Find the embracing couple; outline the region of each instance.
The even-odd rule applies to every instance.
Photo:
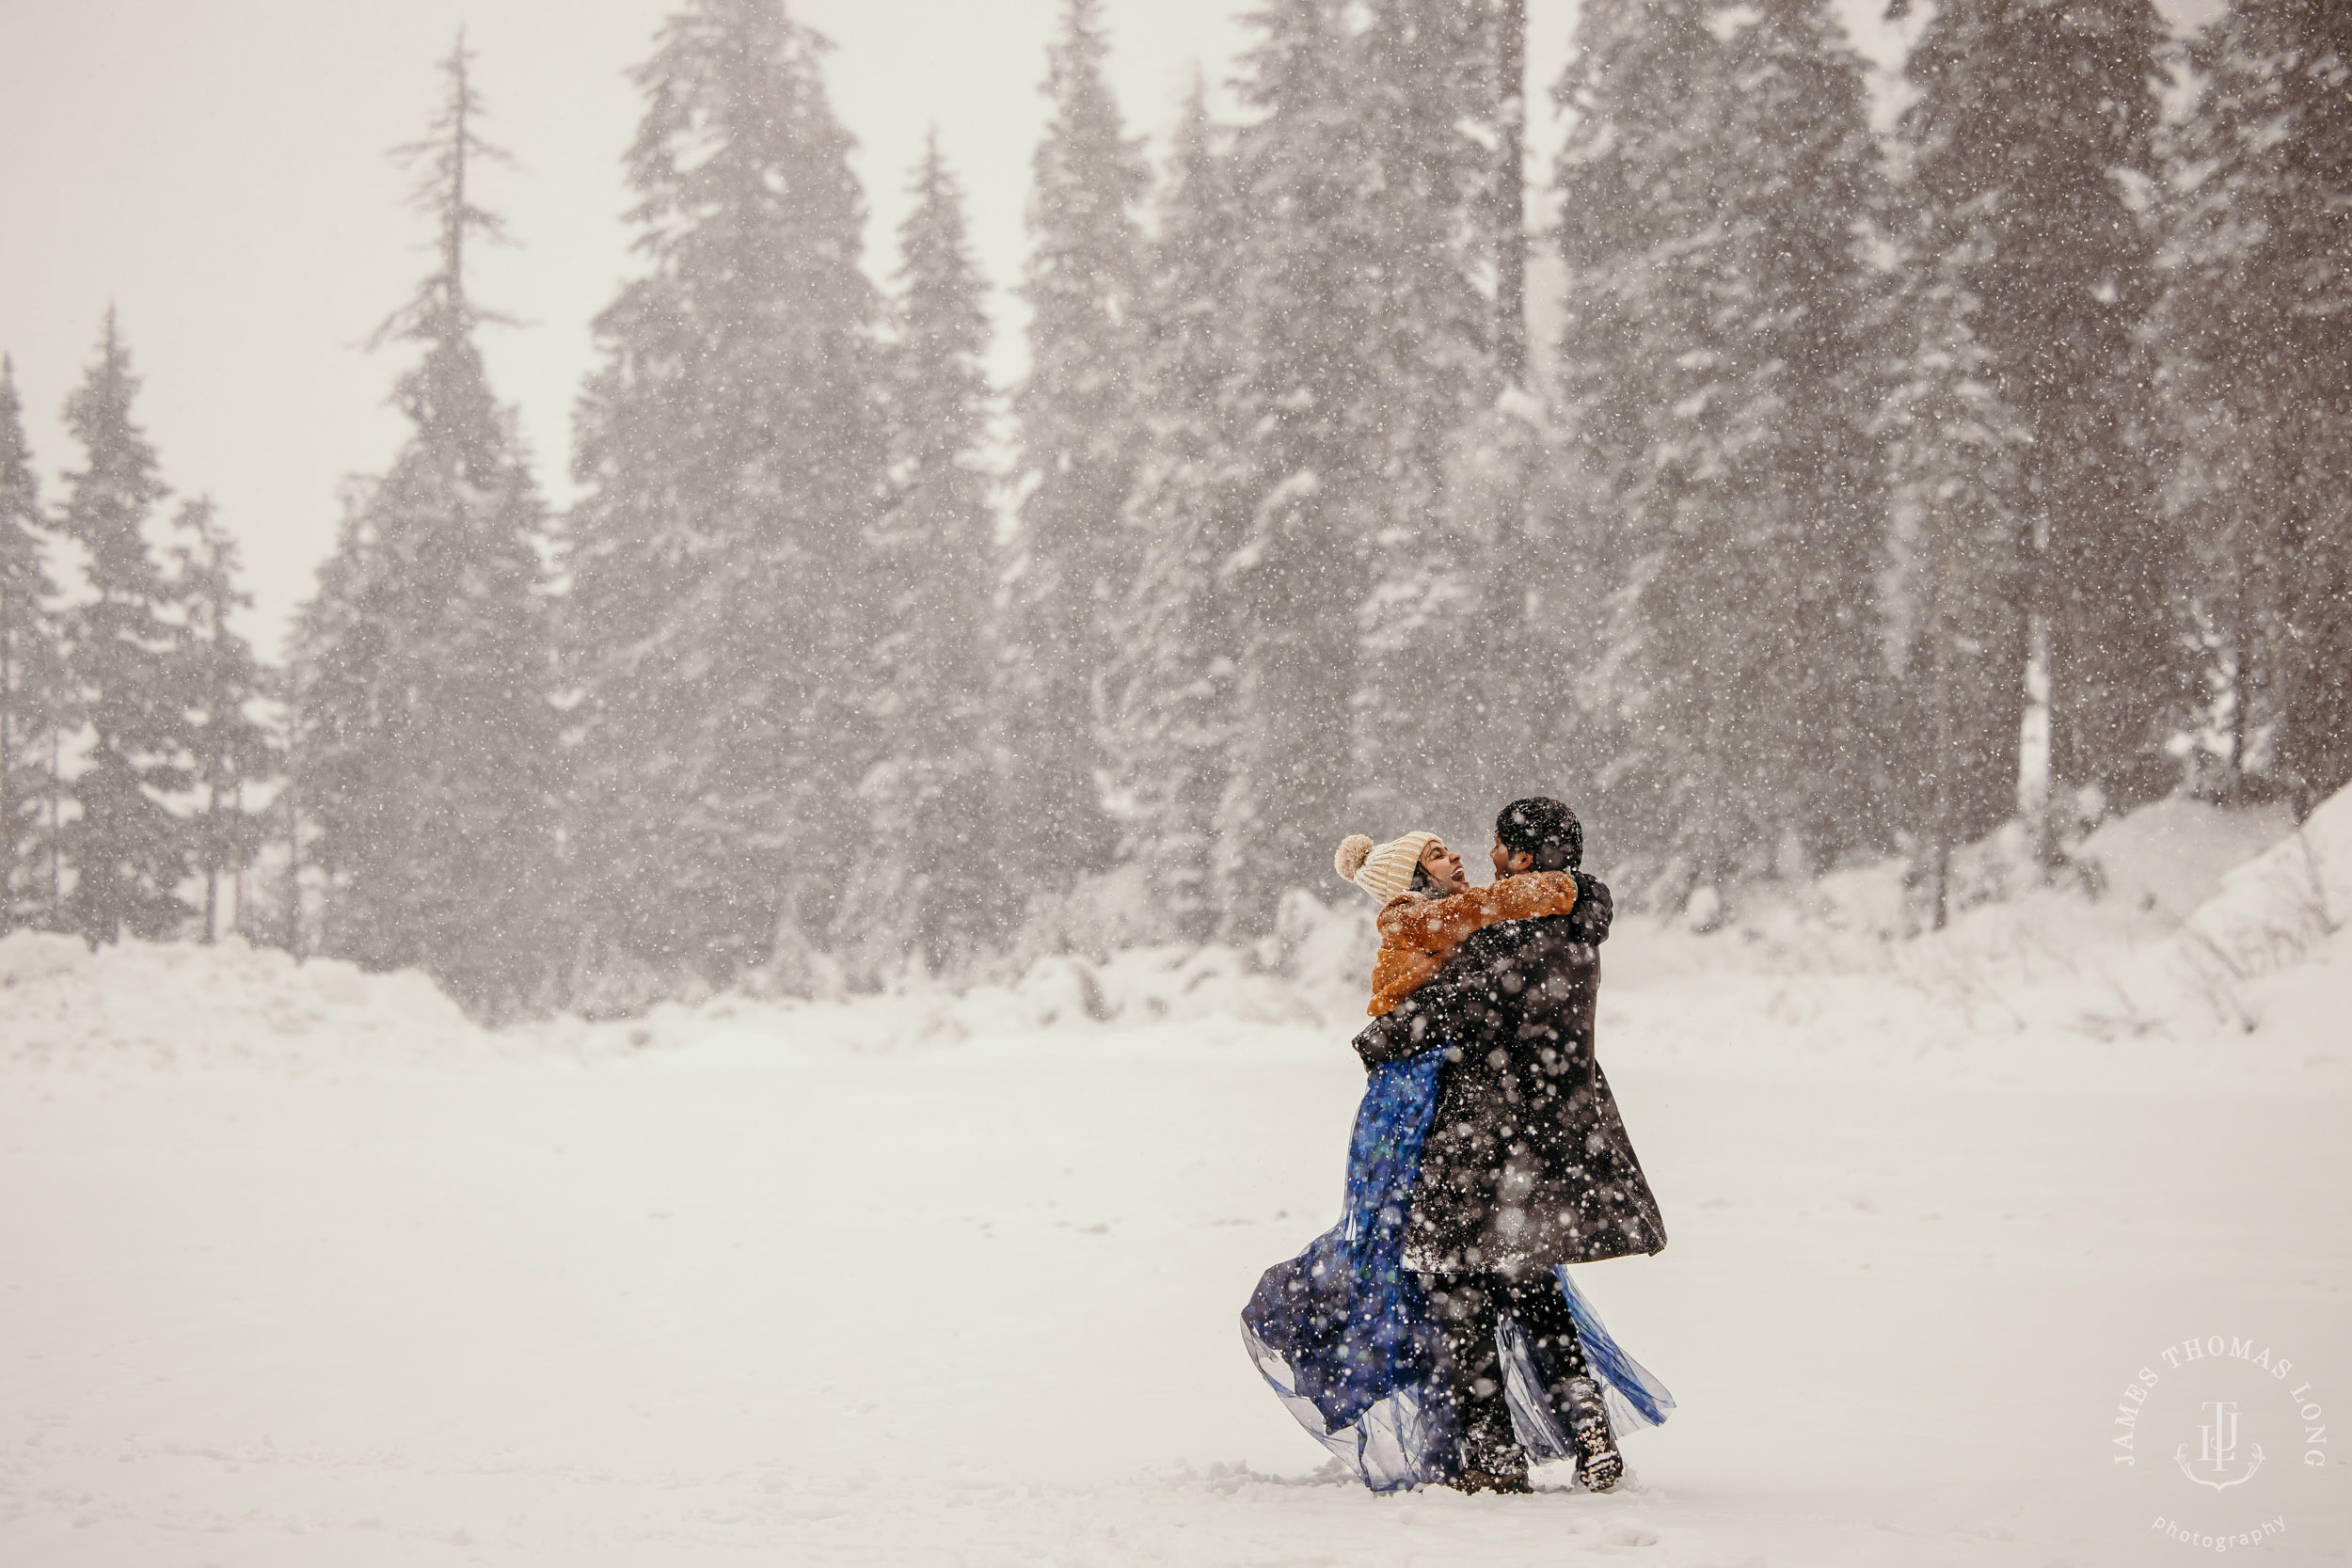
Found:
[[[1412,832],[1383,845],[1351,836],[1334,858],[1341,875],[1381,903],[1370,1024],[1353,1042],[1371,1076],[1351,1141],[1345,1210],[1339,1226],[1264,1275],[1243,1316],[1245,1338],[1260,1369],[1300,1422],[1375,1491],[1436,1482],[1472,1492],[1527,1492],[1529,1463],[1574,1458],[1580,1485],[1605,1492],[1622,1477],[1617,1431],[1662,1421],[1674,1403],[1665,1387],[1617,1347],[1566,1271],[1568,1265],[1661,1250],[1666,1231],[1593,1050],[1599,952],[1612,920],[1608,888],[1581,871],[1581,826],[1562,802],[1539,797],[1510,804],[1497,819],[1491,886],[1470,887],[1460,859],[1433,833]]]

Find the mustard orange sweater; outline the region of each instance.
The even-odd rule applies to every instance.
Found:
[[[1573,875],[1563,871],[1521,874],[1438,900],[1404,894],[1384,906],[1376,921],[1382,940],[1373,973],[1373,992],[1368,1014],[1385,1016],[1435,975],[1454,951],[1470,935],[1494,924],[1571,912],[1578,894]]]

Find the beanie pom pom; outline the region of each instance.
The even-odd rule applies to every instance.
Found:
[[[1335,869],[1342,878],[1352,882],[1368,859],[1375,846],[1368,836],[1361,834],[1352,834],[1343,839],[1338,847],[1334,855]]]

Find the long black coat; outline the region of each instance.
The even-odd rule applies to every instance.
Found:
[[[1666,1243],[1665,1227],[1594,1052],[1594,1021],[1599,977],[1598,945],[1607,936],[1612,911],[1607,886],[1580,873],[1578,904],[1570,914],[1502,924],[1470,937],[1435,979],[1358,1037],[1355,1043],[1368,1069],[1442,1044],[1448,1053],[1438,1105],[1422,1151],[1404,1259],[1422,1272],[1485,1272],[1518,1277],[1561,1264],[1658,1252]]]

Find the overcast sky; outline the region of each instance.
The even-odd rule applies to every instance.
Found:
[[[594,354],[588,325],[628,270],[618,161],[642,106],[624,71],[644,57],[671,0],[0,0],[0,348],[12,356],[47,496],[76,458],[56,419],[113,301],[145,388],[137,408],[176,493],[212,495],[243,544],[258,607],[246,627],[269,656],[333,539],[340,478],[384,467],[404,432],[387,401],[400,352],[365,353],[362,341],[427,268],[423,230],[384,150],[420,135],[438,87],[432,69],[464,24],[497,140],[518,160],[485,182],[520,246],[474,254],[469,292],[521,320],[483,342],[498,395],[515,404],[550,499],[568,500],[569,408]],[[868,271],[887,274],[907,177],[931,124],[969,193],[977,258],[999,291],[1018,277],[1029,157],[1045,118],[1039,86],[1060,0],[787,0],[790,12],[834,40],[827,79],[835,109],[853,135],[869,204]],[[1243,0],[1107,0],[1114,83],[1132,128],[1161,138],[1199,61],[1215,84],[1231,74]],[[1567,56],[1576,0],[1531,0],[1530,79],[1547,87]],[[1883,0],[1839,0],[1866,52],[1891,65],[1901,45],[1876,19]],[[1008,381],[1021,371],[1020,314],[1000,292],[995,372]]]

